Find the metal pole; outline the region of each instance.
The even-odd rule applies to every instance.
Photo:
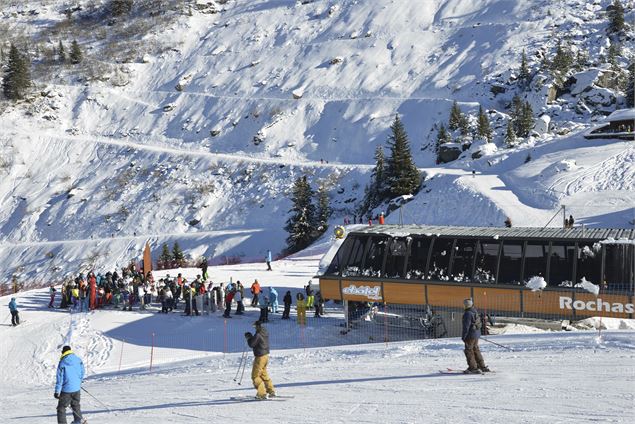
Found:
[[[243,362],[243,366],[242,371],[238,385],[241,385],[245,371],[247,361],[247,357],[245,357],[245,360]]]
[[[233,381],[237,381],[238,377],[242,364],[245,359],[246,353],[246,347],[244,347],[239,363],[236,374],[233,380]]]
[[[98,399],[85,389],[86,388],[81,387],[81,391],[82,390],[98,402],[105,408],[106,408],[108,412],[112,412],[112,410],[105,404]]]
[[[502,345],[487,339],[488,338],[481,337],[481,339],[485,341],[500,347],[507,349],[511,351],[513,351],[513,349],[509,347]]]
[[[567,227],[566,222],[567,222],[566,213],[566,206],[564,205],[562,205],[563,215],[563,228],[565,228]]]

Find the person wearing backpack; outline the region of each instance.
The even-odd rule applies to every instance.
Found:
[[[490,372],[490,369],[486,366],[478,345],[481,332],[482,323],[478,311],[474,306],[471,297],[463,301],[465,309],[462,320],[462,339],[465,345],[464,351],[467,361],[469,367],[463,373],[470,374],[480,374],[484,372]]]

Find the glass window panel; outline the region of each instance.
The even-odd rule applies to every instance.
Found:
[[[484,242],[482,241],[478,243],[476,264],[474,277],[474,281],[479,283],[494,284],[496,277],[496,270],[498,258],[498,254],[500,243],[498,242]]]
[[[404,278],[404,268],[407,252],[407,239],[402,238],[391,239],[385,266],[384,277],[395,278]]]
[[[583,278],[595,284],[600,284],[601,280],[602,250],[601,244],[596,242],[580,242],[578,252],[576,276],[576,284],[579,284]]]
[[[450,281],[463,282],[467,282],[472,280],[472,270],[475,246],[476,242],[475,240],[466,240],[458,239],[454,248],[454,257],[452,265],[452,273],[450,276]]]
[[[524,281],[528,281],[532,278],[537,276],[545,278],[546,274],[547,262],[549,251],[549,242],[545,241],[532,241],[527,243],[525,255],[524,276]]]
[[[340,271],[342,268],[342,263],[346,263],[345,262],[350,254],[351,249],[354,244],[357,237],[352,236],[346,238],[338,250],[335,256],[332,260],[325,274],[326,275],[339,275]]]
[[[615,291],[622,291],[633,290],[633,258],[634,254],[633,250],[635,246],[627,244],[605,244],[606,253],[605,274],[605,280],[607,285],[607,289]]]
[[[432,238],[414,237],[410,247],[410,254],[408,258],[406,278],[411,279],[423,279],[425,276],[425,269],[429,250]]]
[[[572,287],[573,283],[573,266],[575,258],[575,244],[571,243],[567,243],[553,242],[551,248],[550,266],[548,286]]]
[[[345,276],[357,276],[361,275],[362,271],[362,262],[363,258],[364,250],[368,237],[356,237],[355,241],[350,251],[345,267],[343,268],[342,275]]]
[[[386,237],[372,237],[368,249],[365,261],[364,268],[362,275],[370,277],[381,277],[382,266],[388,240]]]
[[[517,241],[505,241],[503,244],[500,262],[500,266],[498,279],[498,283],[503,284],[512,284],[521,285],[521,276],[520,276],[523,252],[523,242]]]
[[[428,275],[428,279],[445,281],[449,280],[448,270],[452,247],[454,240],[452,239],[445,239],[437,238],[434,243],[432,249],[432,253]]]

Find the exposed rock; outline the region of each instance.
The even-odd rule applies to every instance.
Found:
[[[461,155],[462,151],[461,146],[457,143],[445,143],[439,147],[438,159],[442,163],[447,163],[455,160]]]
[[[176,107],[176,105],[174,104],[166,104],[168,105],[164,105],[162,109],[164,113],[165,112],[169,112],[175,109]]]
[[[303,89],[301,88],[299,88],[292,91],[292,95],[294,99],[298,99],[302,98],[303,94]]]
[[[210,131],[210,135],[213,137],[214,137],[218,136],[221,132],[221,130],[219,129],[214,129]]]
[[[332,65],[338,64],[343,62],[343,58],[341,57],[335,57],[331,59],[329,63]]]
[[[497,85],[493,85],[490,87],[490,91],[496,96],[496,95],[505,93],[507,89],[505,87]]]
[[[188,224],[191,226],[195,226],[199,224],[200,222],[200,220],[198,219],[193,219],[188,222]]]
[[[201,13],[206,14],[214,14],[219,12],[220,10],[218,6],[215,1],[196,0],[194,4],[194,8]]]

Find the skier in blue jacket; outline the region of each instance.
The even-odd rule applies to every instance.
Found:
[[[15,297],[12,297],[8,306],[10,310],[12,317],[12,325],[15,326],[19,324],[20,323],[18,310]]]
[[[272,313],[278,313],[278,304],[279,306],[278,299],[278,294],[275,288],[271,287],[269,297],[270,305],[272,309]]]
[[[471,298],[464,299],[464,313],[462,319],[462,339],[465,345],[464,351],[468,364],[468,368],[463,372],[470,374],[478,374],[491,371],[485,364],[478,345],[482,326],[480,315],[475,307]]]
[[[55,390],[54,397],[59,400],[57,408],[57,414],[58,424],[66,424],[66,407],[71,406],[74,418],[73,424],[80,424],[85,422],[82,418],[80,402],[81,386],[85,371],[84,365],[80,358],[74,354],[69,346],[62,347],[62,354],[57,369]]]

